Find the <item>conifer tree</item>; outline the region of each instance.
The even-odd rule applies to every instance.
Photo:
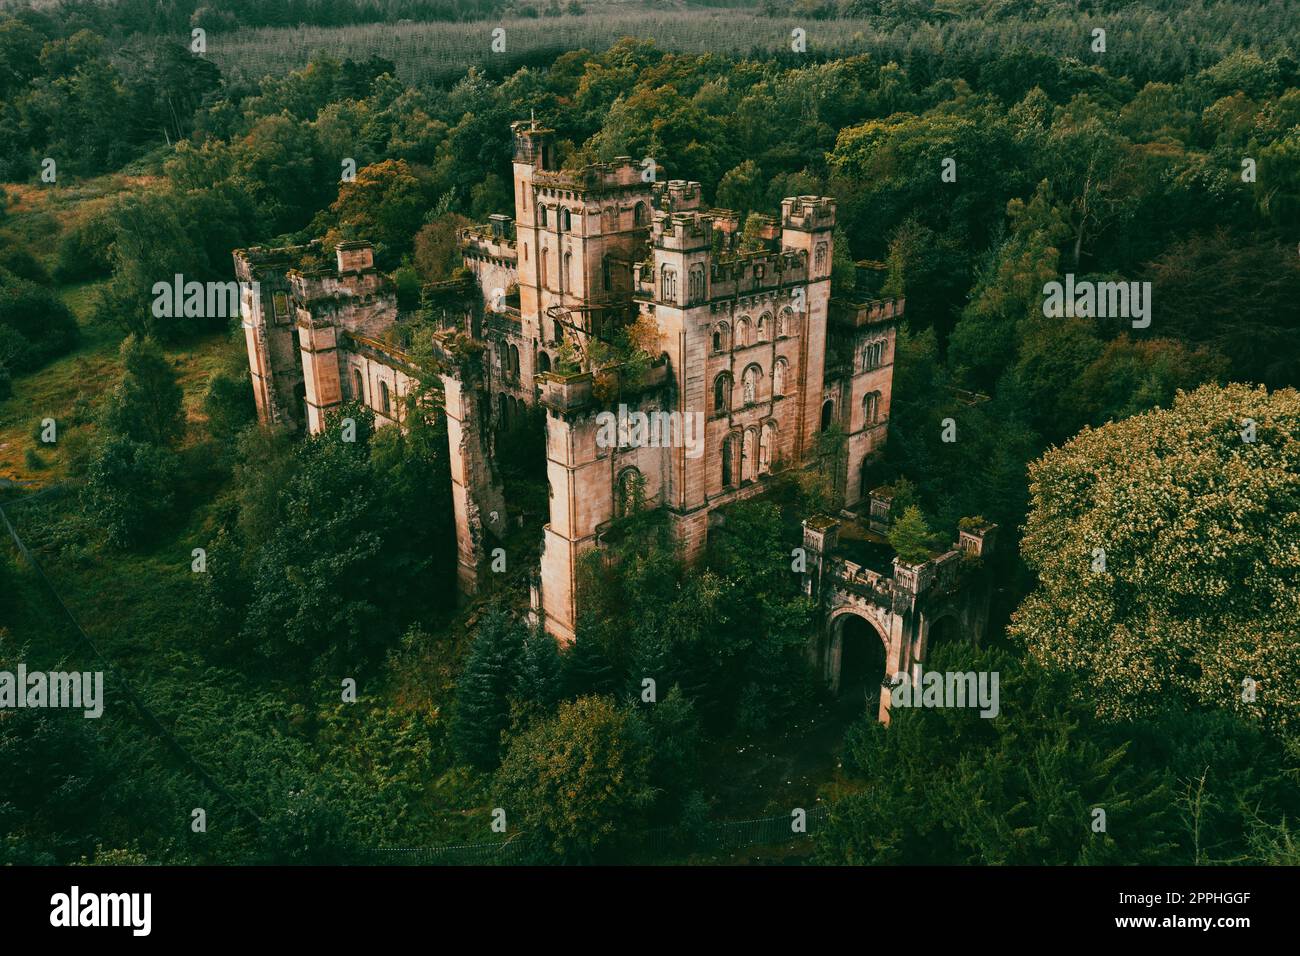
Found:
[[[570,698],[582,696],[612,693],[617,685],[617,675],[606,653],[596,641],[578,639],[565,653],[563,659],[563,682],[566,696]]]
[[[921,563],[928,559],[937,537],[930,529],[923,514],[916,505],[909,505],[900,517],[894,521],[888,535],[889,542],[901,560],[910,564]]]
[[[549,713],[562,695],[562,663],[558,647],[554,638],[538,628],[530,632],[524,639],[513,693],[525,711]]]
[[[457,695],[451,730],[456,753],[461,760],[480,769],[490,769],[496,766],[501,757],[501,734],[509,725],[509,695],[515,685],[523,646],[524,629],[499,607],[492,607],[480,620],[475,638],[457,686]]]

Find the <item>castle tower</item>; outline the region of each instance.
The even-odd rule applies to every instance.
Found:
[[[581,558],[602,543],[602,538],[614,521],[642,508],[656,508],[663,503],[672,450],[655,441],[643,443],[609,441],[611,429],[601,421],[616,414],[597,396],[592,372],[566,376],[544,375],[540,382],[540,403],[546,410],[546,444],[548,480],[550,488],[549,522],[544,526],[540,574],[541,605],[547,632],[564,644],[573,640],[576,632]],[[647,424],[660,413],[669,411],[667,398],[673,393],[668,378],[668,362],[654,363],[636,384],[619,388],[619,403],[628,415],[645,414]]]
[[[892,401],[892,381],[897,323],[904,307],[903,299],[856,304],[833,302],[831,308],[832,334],[841,334],[852,341],[852,365],[841,385],[843,409],[841,417],[847,436],[843,481],[845,507],[852,508],[868,498],[867,466],[879,453],[885,444]]]
[[[729,423],[717,418],[711,404],[710,348],[712,327],[708,282],[713,228],[711,218],[689,211],[672,213],[661,209],[654,212],[651,268],[642,272],[643,313],[652,314],[660,334],[660,347],[667,353],[675,378],[676,412],[704,422],[704,453],[692,458],[684,447],[670,448],[665,504],[684,558],[690,562],[702,553],[707,540],[708,514],[707,505],[708,477],[716,459],[716,452],[725,440]],[[698,196],[699,183],[669,182],[664,205],[683,207],[688,192]]]
[[[539,254],[539,234],[542,230],[538,212],[535,179],[538,174],[554,169],[554,131],[539,126],[535,120],[514,122],[511,126],[514,140],[513,174],[520,311],[524,337],[531,341],[543,341],[538,319],[544,282]]]
[[[302,402],[303,375],[294,321],[288,272],[296,266],[299,258],[309,247],[299,246],[274,249],[255,247],[233,251],[234,268],[241,289],[240,312],[259,421],[263,424],[301,425],[304,414]]]
[[[314,434],[324,430],[328,413],[343,403],[341,335],[347,333],[368,336],[379,334],[397,319],[396,295],[389,282],[374,266],[372,244],[362,241],[351,241],[336,246],[336,269],[291,270],[288,274],[295,306],[295,323],[300,346],[308,429]],[[394,395],[389,398],[386,414],[395,413]]]
[[[801,196],[782,200],[781,227],[782,247],[804,253],[807,262],[806,323],[801,380],[801,409],[799,417],[799,446],[802,455],[810,448],[823,420],[823,382],[825,367],[825,353],[833,255],[833,232],[836,208],[834,200],[826,197]]]
[[[514,137],[514,186],[519,308],[523,339],[549,355],[567,338],[584,344],[588,335],[610,339],[627,314],[631,293],[631,265],[640,255],[650,229],[651,178],[627,157],[577,170],[561,170],[556,161],[553,132],[532,120],[511,124]],[[520,374],[529,382],[536,370],[532,357]]]

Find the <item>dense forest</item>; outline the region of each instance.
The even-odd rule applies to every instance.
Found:
[[[791,51],[787,34],[749,52],[675,52],[646,37],[611,35],[601,47],[482,62],[443,84],[404,82],[391,58],[314,55],[303,67],[236,79],[191,46],[190,28],[325,26],[536,15],[582,20],[594,6],[429,0],[166,3],[119,0],[0,7],[0,477],[0,500],[31,555],[0,541],[0,669],[62,663],[109,672],[109,710],[100,722],[35,710],[0,712],[0,804],[0,862],[358,862],[377,848],[494,841],[493,809],[506,807],[518,861],[694,860],[691,838],[718,820],[827,807],[810,859],[826,863],[1300,863],[1295,831],[1300,808],[1300,394],[1300,88],[1296,23],[1282,2],[1175,3],[829,0],[762,12],[827,24],[860,17],[876,28],[853,49]],[[838,200],[837,258],[881,264],[885,295],[906,296],[887,451],[873,478],[906,490],[918,535],[952,535],[962,517],[980,515],[1003,528],[991,647],[946,650],[953,667],[1000,671],[1005,705],[999,721],[958,710],[906,710],[887,729],[861,713],[846,721],[809,671],[803,649],[814,612],[789,567],[800,519],[829,501],[817,472],[790,475],[771,496],[733,508],[700,568],[683,568],[653,511],[628,520],[614,561],[585,568],[578,641],[565,652],[521,622],[547,484],[535,467],[538,421],[516,423],[500,466],[529,520],[508,545],[512,569],[479,602],[457,609],[446,439],[433,381],[410,398],[408,430],[379,429],[356,407],[357,441],[287,435],[256,426],[242,335],[225,322],[177,323],[150,313],[150,287],[173,274],[226,281],[235,247],[368,238],[417,322],[422,284],[456,274],[456,229],[511,208],[509,123],[532,114],[557,131],[566,166],[649,155],[669,177],[698,180],[713,205],[768,214],[788,195],[825,194]],[[1065,276],[1152,284],[1149,328],[1111,319],[1044,317],[1043,286]],[[1082,573],[1096,548],[1110,556],[1112,574]],[[642,701],[644,674],[658,674],[659,702]],[[1089,827],[1094,807],[1109,808],[1106,833]],[[638,839],[668,829],[671,847]]]

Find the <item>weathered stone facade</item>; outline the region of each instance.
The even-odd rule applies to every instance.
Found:
[[[920,564],[908,564],[893,556],[885,567],[879,548],[870,547],[884,539],[874,530],[857,528],[863,548],[854,549],[840,540],[841,522],[822,516],[804,521],[804,547],[808,557],[803,579],[805,593],[816,601],[823,621],[810,647],[811,661],[834,691],[839,689],[845,638],[844,621],[850,616],[866,621],[883,646],[884,667],[879,679],[886,689],[897,674],[920,675],[940,625],[947,625],[953,639],[978,645],[987,628],[992,583],[987,561],[995,546],[998,527],[992,523],[961,530],[954,546]],[[888,497],[873,493],[871,501],[872,525],[887,527],[890,509]],[[879,719],[889,722],[889,693],[880,693]],[[863,556],[863,551],[877,555],[875,563]]]
[[[526,405],[544,407],[550,497],[540,567],[534,577],[534,611],[549,633],[564,643],[575,638],[577,562],[631,504],[664,509],[688,562],[702,554],[714,510],[764,491],[774,473],[809,462],[819,433],[836,424],[846,436],[835,482],[845,508],[864,500],[867,465],[885,443],[890,412],[895,335],[903,300],[842,301],[831,296],[835,202],[820,196],[791,197],[742,244],[738,214],[702,206],[700,184],[675,179],[664,184],[628,157],[574,171],[558,168],[551,131],[530,121],[514,123],[514,218],[501,215],[460,235],[464,266],[473,278],[469,292],[454,281],[426,289],[426,303],[441,301],[446,340],[463,336],[484,346],[472,377],[451,360],[439,365],[446,396],[462,589],[471,592],[484,568],[484,530],[502,531],[507,508],[491,463],[491,431]],[[260,418],[320,430],[330,410],[351,397],[374,409],[379,424],[397,423],[414,372],[405,353],[383,334],[399,320],[392,282],[374,268],[370,245],[356,242],[338,246],[333,268],[321,267],[319,246],[235,252],[236,275],[248,285],[241,305]],[[620,447],[600,442],[600,415],[617,405],[702,422],[702,450],[677,445]],[[634,321],[657,334],[656,359],[633,387],[609,389],[620,370],[582,361]]]

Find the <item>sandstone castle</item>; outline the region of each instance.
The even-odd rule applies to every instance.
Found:
[[[810,639],[810,654],[833,687],[840,682],[846,615],[867,624],[881,640],[867,669],[882,676],[911,670],[923,660],[932,627],[977,641],[986,624],[988,587],[957,571],[992,545],[993,527],[964,529],[955,548],[919,566],[879,558],[890,516],[888,491],[867,488],[867,465],[885,444],[889,421],[895,337],[903,300],[842,301],[831,296],[835,202],[805,195],[782,200],[779,219],[765,218],[743,244],[737,213],[704,207],[698,182],[660,181],[629,157],[572,171],[557,164],[552,131],[528,121],[512,123],[514,216],[494,215],[486,226],[462,231],[461,256],[472,279],[434,284],[424,294],[443,325],[433,342],[445,398],[462,591],[473,592],[510,512],[492,461],[493,433],[526,405],[544,408],[550,510],[531,599],[537,621],[561,643],[575,639],[578,561],[631,508],[662,508],[687,561],[698,559],[721,507],[764,492],[775,472],[811,463],[819,434],[835,425],[846,436],[834,465],[841,515],[805,521],[805,589],[822,603],[827,627]],[[400,322],[393,283],[375,268],[369,243],[340,243],[333,268],[303,267],[313,247],[237,250],[234,257],[256,402],[261,420],[321,431],[331,410],[352,399],[373,409],[377,424],[398,424],[418,369],[390,331]],[[602,415],[614,410],[610,401],[669,420],[703,422],[693,449],[680,440],[614,443],[600,440]],[[650,335],[653,363],[620,383],[620,369],[581,361],[633,323]],[[464,361],[464,341],[478,343],[473,364]]]

